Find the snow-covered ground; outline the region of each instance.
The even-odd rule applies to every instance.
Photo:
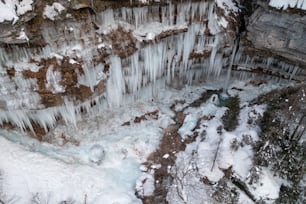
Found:
[[[141,181],[143,168],[142,164],[152,152],[156,150],[165,128],[174,121],[170,118],[175,114],[169,109],[175,100],[185,100],[184,104],[189,104],[200,96],[207,89],[223,87],[221,82],[199,86],[187,86],[181,90],[177,90],[169,88],[160,90],[152,99],[113,109],[95,111],[80,118],[75,126],[63,125],[59,124],[48,136],[53,144],[40,142],[20,133],[11,131],[0,130],[0,199],[5,203],[59,203],[63,201],[79,203],[102,204],[131,204],[142,202],[135,195],[136,182]],[[199,177],[206,177],[211,181],[215,182],[221,179],[224,174],[220,169],[225,169],[231,166],[237,177],[243,180],[247,180],[249,171],[252,165],[252,153],[250,145],[246,144],[234,151],[230,148],[231,142],[235,139],[241,142],[247,134],[254,142],[258,137],[257,128],[247,123],[248,118],[252,117],[254,119],[263,113],[265,106],[248,106],[248,102],[258,94],[270,91],[280,85],[263,84],[255,87],[245,82],[235,82],[231,83],[229,94],[233,95],[239,94],[241,103],[241,110],[239,127],[233,132],[223,132],[222,136],[215,130],[221,123],[220,119],[227,108],[216,105],[214,100],[209,100],[197,108],[187,108],[184,112],[187,116],[183,125],[179,131],[183,140],[195,128],[194,122],[205,116],[213,116],[211,120],[201,121],[200,131],[206,131],[206,137],[201,139],[199,137],[192,143],[188,145],[185,151],[177,153],[177,173],[192,172],[193,164],[197,164],[198,174],[185,174],[184,182],[189,182],[181,189],[174,183],[167,196],[170,203],[181,203],[183,197],[189,203],[210,203],[210,189],[199,181]],[[256,198],[271,199],[278,195],[281,180],[273,176],[269,169],[264,169],[260,178],[263,185],[249,187]],[[134,118],[156,110],[158,110],[158,118],[148,116],[139,123],[134,123]],[[151,185],[144,185],[146,194],[152,194],[154,181],[151,177]],[[253,203],[242,193],[240,197],[240,203]],[[196,196],[200,192],[202,200],[198,201]],[[126,122],[130,122],[130,125],[122,126]],[[215,159],[215,155],[218,148],[219,152]],[[194,156],[195,149],[198,154]],[[182,193],[178,197],[177,192]]]

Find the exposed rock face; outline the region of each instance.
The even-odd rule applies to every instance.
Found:
[[[254,44],[255,48],[261,49],[265,50],[266,49],[276,54],[289,59],[296,62],[297,64],[301,64],[305,66],[305,62],[304,57],[306,53],[306,17],[299,14],[281,12],[273,11],[274,10],[266,11],[260,8],[252,15],[248,28],[248,39]]]
[[[305,44],[306,40],[305,35],[305,11],[301,10],[296,3],[297,8],[286,10],[280,10],[289,6],[285,5],[277,8],[271,7],[274,5],[275,1],[270,2],[258,0],[252,2],[242,1],[246,9],[246,14],[250,15],[246,19],[246,32],[242,35],[241,50],[243,60],[238,59],[236,63],[241,65],[242,64],[249,66],[248,70],[259,71],[284,78],[294,79],[298,81],[305,81],[305,62],[306,62],[303,56],[305,56]],[[281,4],[279,1],[277,5]]]
[[[235,70],[264,74],[300,81],[305,81],[305,61],[302,56],[306,53],[305,46],[300,46],[305,42],[303,16],[267,9],[258,8],[250,18],[245,38],[241,33],[243,15],[236,0],[185,1],[91,1],[87,0],[55,1],[27,1],[24,13],[12,10],[11,18],[2,19],[0,37],[0,80],[2,85],[0,91],[1,101],[0,123],[9,122],[23,129],[32,127],[33,122],[44,128],[45,132],[54,126],[57,119],[62,118],[67,122],[75,123],[76,118],[75,114],[87,109],[92,105],[104,101],[110,108],[120,105],[124,94],[138,95],[142,87],[157,84],[159,80],[166,80],[165,84],[173,84],[177,81],[187,83],[213,76],[217,77],[227,68]],[[12,1],[18,9],[18,2]],[[262,4],[267,8],[267,3]]]

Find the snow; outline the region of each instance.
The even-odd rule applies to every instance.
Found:
[[[39,70],[42,66],[38,66],[36,63],[20,62],[12,63],[14,62],[8,62],[7,65],[8,67],[12,67],[13,68],[18,72],[20,72],[24,70],[29,70],[33,72],[38,72]]]
[[[87,203],[121,203],[125,204],[130,203],[141,203],[135,196],[134,191],[136,180],[141,176],[140,167],[140,163],[145,161],[147,156],[158,146],[162,133],[159,127],[159,123],[149,119],[145,122],[125,127],[120,125],[128,119],[145,112],[150,111],[153,107],[145,105],[137,104],[136,107],[132,107],[125,110],[124,108],[106,111],[101,115],[89,116],[82,121],[80,121],[76,127],[63,125],[56,128],[54,132],[59,137],[72,135],[77,140],[81,141],[79,146],[68,145],[63,148],[48,144],[40,143],[33,139],[13,133],[1,132],[6,137],[0,137],[0,152],[5,151],[6,153],[0,155],[0,168],[4,178],[3,182],[4,190],[8,198],[17,195],[20,199],[18,203],[22,203],[28,200],[37,193],[44,199],[44,195],[50,195],[49,203],[58,203],[69,198],[78,202],[83,201],[86,194],[87,199]],[[151,178],[152,183],[145,183],[145,194],[149,194],[152,190],[148,186],[152,185],[153,180]],[[161,119],[170,118],[160,114]],[[18,141],[22,143],[15,144],[10,141]],[[20,161],[21,154],[23,158]]]
[[[23,28],[20,32],[18,37],[16,38],[20,40],[26,40],[24,41],[29,42],[29,39],[24,30]]]
[[[217,22],[219,26],[222,26],[223,28],[227,28],[228,23],[226,19],[224,17],[220,17],[222,18]]]
[[[279,191],[281,186],[284,182],[283,180],[278,177],[274,176],[270,170],[266,168],[263,168],[260,175],[259,180],[256,184],[252,186],[251,191],[256,195],[257,199],[261,199],[265,201],[267,203],[274,203],[274,200],[278,198],[279,196]]]
[[[4,1],[0,1],[0,23],[4,22],[5,21],[12,21],[13,25],[14,24],[18,21],[20,16],[33,9],[32,6],[33,0],[2,0]]]
[[[224,10],[225,11],[225,15],[227,16],[231,13],[236,14],[234,15],[238,15],[239,9],[235,0],[215,0],[217,6]]]
[[[173,26],[167,26],[159,22],[154,22],[142,25],[141,25],[135,30],[133,31],[133,35],[140,41],[148,41],[153,40],[160,34],[167,31],[188,29],[187,28],[187,25]]]
[[[191,135],[193,129],[196,127],[197,123],[198,117],[194,115],[187,115],[185,118],[184,122],[182,126],[178,131],[178,132],[184,140],[188,135]]]
[[[55,120],[52,116],[61,115],[68,123],[58,124],[50,133],[45,136],[52,144],[40,142],[25,135],[17,132],[0,130],[0,169],[2,181],[1,185],[6,198],[15,198],[17,204],[26,202],[32,199],[48,200],[49,203],[58,203],[69,199],[77,202],[98,203],[118,203],[123,204],[142,203],[135,195],[135,190],[139,196],[150,196],[154,191],[154,184],[161,181],[154,181],[154,169],[161,168],[161,164],[153,164],[148,168],[142,164],[147,158],[158,146],[163,133],[163,129],[173,122],[171,118],[173,114],[169,108],[175,101],[185,99],[186,104],[182,105],[181,109],[196,99],[211,86],[221,89],[222,85],[220,81],[200,86],[187,86],[180,91],[173,89],[160,89],[153,99],[109,109],[94,108],[89,113],[80,117],[75,114],[76,107],[67,100],[61,110],[49,109],[55,114],[40,112],[39,121],[43,124],[52,124]],[[215,94],[210,99],[199,107],[186,108],[183,113],[190,117],[184,121],[184,125],[188,131],[192,131],[195,121],[201,121],[200,126],[195,128],[201,136],[187,146],[185,151],[176,153],[177,159],[174,166],[169,166],[168,171],[176,175],[167,195],[168,203],[183,203],[182,198],[189,203],[211,203],[210,188],[199,179],[205,177],[214,182],[219,181],[224,175],[221,169],[232,167],[235,174],[242,180],[246,180],[251,167],[253,154],[249,144],[245,144],[236,150],[229,148],[234,138],[243,143],[244,136],[248,135],[253,141],[257,140],[257,128],[247,123],[249,117],[255,120],[263,114],[265,107],[256,105],[252,106],[246,106],[241,110],[239,127],[234,132],[227,132],[223,130],[221,134],[217,129],[221,124],[220,120],[226,109],[220,106]],[[272,199],[277,195],[282,181],[272,176],[270,170],[264,168],[259,181],[265,185],[258,183],[249,187],[257,198]],[[136,117],[155,110],[159,111],[159,119],[148,118],[140,123],[132,123],[128,126],[121,126],[127,121],[131,121]],[[22,111],[17,116],[15,112],[10,115],[12,121],[24,121],[21,127],[28,122]],[[248,199],[242,195],[239,199],[243,204]],[[258,94],[270,89],[261,87],[259,92],[253,92]],[[112,61],[112,66],[116,67],[118,62],[115,57]],[[252,89],[250,87],[239,94],[244,95]],[[204,116],[212,116],[210,120],[203,120]],[[169,158],[170,154],[163,154],[164,159]],[[243,104],[247,98],[242,98]],[[201,201],[197,198],[201,194]],[[247,81],[243,87],[247,87]]]
[[[302,0],[270,0],[269,3],[270,6],[273,7],[278,8],[276,9],[281,9],[286,10],[288,8],[295,8],[299,9],[306,10],[306,1]]]
[[[33,131],[31,121],[36,123],[46,130],[52,129],[44,139],[51,140],[52,144],[40,143],[20,133],[1,131],[0,144],[0,171],[2,175],[4,192],[7,196],[16,198],[20,204],[32,199],[33,195],[51,203],[58,203],[67,199],[90,203],[141,203],[134,194],[135,188],[140,195],[152,195],[154,188],[154,171],[143,167],[142,163],[158,146],[164,130],[173,120],[174,113],[168,108],[176,101],[186,101],[174,107],[178,112],[183,110],[186,117],[178,132],[183,140],[198,130],[201,136],[188,145],[184,152],[177,152],[176,166],[169,166],[168,170],[177,176],[167,195],[168,200],[173,203],[182,203],[182,199],[188,203],[212,202],[209,194],[210,188],[204,185],[200,178],[206,178],[213,182],[218,182],[224,175],[222,170],[231,167],[237,177],[245,181],[252,165],[253,152],[250,145],[246,144],[235,151],[229,147],[235,139],[242,144],[246,135],[254,141],[258,139],[257,133],[258,127],[247,124],[248,119],[256,119],[263,114],[265,107],[256,105],[249,107],[248,102],[259,94],[269,91],[280,85],[265,84],[255,87],[241,80],[230,82],[227,92],[229,96],[239,95],[242,107],[239,126],[235,131],[219,133],[217,129],[222,125],[221,120],[226,108],[220,107],[219,100],[212,100],[219,95],[214,95],[208,101],[197,108],[185,108],[194,100],[200,97],[203,91],[212,87],[215,89],[224,87],[224,81],[221,77],[217,82],[203,86],[190,86],[193,75],[201,79],[203,70],[208,69],[207,73],[219,77],[223,66],[222,54],[218,53],[221,27],[225,28],[227,23],[225,18],[218,19],[213,2],[189,2],[177,5],[175,10],[171,4],[161,8],[162,22],[148,14],[149,7],[120,8],[120,15],[115,15],[113,10],[109,9],[99,14],[100,29],[97,34],[107,34],[120,26],[128,32],[132,31],[134,37],[141,41],[154,40],[160,33],[180,29],[187,29],[187,32],[181,33],[147,46],[125,59],[112,55],[107,61],[110,66],[109,73],[105,73],[103,64],[94,65],[89,59],[93,58],[92,49],[112,49],[111,45],[100,40],[98,45],[91,45],[86,38],[82,45],[76,40],[70,44],[58,45],[55,39],[58,33],[48,28],[43,28],[43,37],[51,44],[44,48],[40,56],[33,56],[31,50],[23,48],[18,49],[12,48],[16,56],[11,56],[1,49],[0,54],[1,63],[12,63],[17,71],[14,83],[9,83],[8,76],[1,77],[1,95],[6,99],[0,114],[0,123],[10,122],[23,130],[27,128]],[[38,71],[40,67],[34,63],[26,63],[24,59],[53,57],[62,60],[66,55],[82,61],[83,73],[78,75],[78,84],[89,86],[92,92],[99,82],[106,80],[106,93],[77,106],[66,97],[63,106],[39,110],[24,111],[24,109],[39,109],[39,95],[33,91],[38,83],[33,79],[24,79],[20,73],[24,70]],[[279,190],[279,181],[271,176],[269,170],[264,170],[261,180],[268,183],[263,186],[253,186],[253,192],[260,198],[268,199],[275,197]],[[62,93],[65,88],[60,85],[62,74],[50,66],[46,74],[46,87],[54,93]],[[195,72],[187,76],[193,62],[189,57],[193,51],[204,51],[211,51],[209,63],[204,63],[199,69],[201,73]],[[66,8],[56,2],[45,7],[44,17],[53,20]],[[155,110],[159,110],[159,118],[155,120],[151,118],[138,124],[133,123],[133,118]],[[235,11],[234,2],[217,0],[217,5],[228,11]],[[208,39],[202,34],[206,28],[204,20],[208,17],[208,30],[217,36]],[[82,36],[79,25],[69,26],[68,31],[73,32],[74,36]],[[174,85],[175,81],[181,81],[187,77],[188,85]],[[202,20],[187,27],[187,22],[192,22],[196,16]],[[22,30],[18,38],[28,40],[26,33]],[[18,14],[6,17],[17,22]],[[283,63],[283,69],[296,69]],[[56,118],[62,118],[61,124],[56,125]],[[161,164],[153,164],[152,168],[159,169]],[[174,26],[174,13],[177,12],[177,21]],[[131,122],[129,126],[122,126],[127,120]],[[167,84],[182,90],[167,88]],[[81,108],[87,111],[87,115],[81,114]],[[265,193],[268,188],[273,188],[270,194]],[[7,5],[0,1],[0,9]],[[203,200],[199,201],[197,195],[203,195]],[[79,62],[70,58],[71,64]],[[163,159],[169,158],[169,154],[164,154]],[[8,62],[12,58],[16,58],[16,62]],[[96,37],[94,32],[90,37]],[[92,108],[91,104],[98,104]],[[16,93],[15,86],[19,88]]]
[[[144,196],[148,196],[153,195],[154,189],[155,189],[154,184],[155,182],[153,174],[155,172],[150,172],[152,173],[142,173],[142,174],[138,179],[136,183],[136,190],[138,194],[139,195]]]
[[[38,193],[42,202],[59,203],[70,198],[79,202],[86,198],[88,203],[139,203],[133,195],[125,192],[125,188],[133,188],[128,180],[138,176],[130,172],[134,170],[130,167],[128,172],[126,169],[118,169],[110,171],[107,169],[103,171],[97,167],[77,165],[68,165],[60,161],[49,158],[37,153],[27,151],[20,146],[12,143],[1,137],[0,140],[1,153],[0,164],[1,169],[6,168],[3,172],[3,189],[6,193],[7,197],[16,197],[18,203],[23,203],[30,200],[32,196]],[[121,183],[121,185],[116,185],[116,181],[123,179],[122,176],[126,176],[126,181]],[[124,162],[126,166],[132,165],[129,160]],[[121,196],[114,196],[114,192],[119,193]]]
[[[78,64],[78,62],[77,61],[73,59],[69,59],[69,63],[72,64]]]
[[[168,159],[170,155],[168,154],[167,154],[163,155],[164,160],[165,159]]]
[[[105,156],[105,152],[104,149],[101,145],[97,144],[95,145],[94,145],[90,148],[89,153],[89,157],[90,161],[99,165],[101,164]]]
[[[61,4],[57,2],[55,2],[50,6],[51,5],[46,5],[45,9],[44,7],[43,17],[46,18],[50,19],[50,20],[54,21],[58,15],[59,15],[65,10],[67,9]]]
[[[198,186],[200,178],[207,178],[211,183],[216,183],[224,177],[223,169],[231,168],[233,175],[248,184],[249,175],[253,164],[254,153],[251,144],[258,140],[258,127],[248,123],[249,119],[256,120],[262,116],[266,107],[263,105],[248,105],[248,102],[258,95],[271,89],[276,84],[266,85],[259,87],[255,87],[247,84],[247,82],[239,81],[241,85],[246,89],[237,93],[241,98],[241,108],[239,124],[235,131],[229,132],[222,130],[221,132],[217,130],[222,124],[220,120],[225,111],[225,107],[218,107],[218,103],[213,104],[211,99],[204,103],[198,108],[188,108],[183,112],[187,115],[179,132],[185,127],[191,126],[187,129],[189,135],[196,131],[200,135],[195,141],[187,145],[186,150],[176,154],[176,170],[172,172],[173,177],[179,180],[185,188],[178,188],[178,184],[174,182],[170,188],[175,190],[169,190],[167,197],[169,203],[184,203],[192,197],[196,197],[197,192],[192,188],[187,186],[197,186],[198,189],[206,189],[206,193],[210,191],[208,186],[202,185]],[[279,190],[284,181],[274,176],[271,170],[267,169],[263,169],[259,171],[261,175],[259,181],[251,185],[246,184],[248,188],[258,201],[261,199],[269,203],[278,197]],[[255,203],[241,191],[238,203]],[[200,125],[194,131],[194,121],[200,121]],[[200,119],[204,116],[213,116],[212,119],[206,120]],[[232,147],[234,140],[238,144],[237,149]],[[237,85],[239,82],[233,82],[230,86]],[[251,93],[252,97],[246,96]],[[195,166],[197,171],[192,170]],[[202,201],[208,198],[204,197]],[[177,174],[181,171],[181,175]],[[209,203],[212,201],[205,201]]]

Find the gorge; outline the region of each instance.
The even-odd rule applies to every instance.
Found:
[[[300,0],[285,1],[269,0],[192,0],[188,1],[170,0],[99,0],[44,0],[1,0],[0,5],[0,107],[1,143],[0,174],[0,203],[190,203],[301,203],[305,202],[306,166],[305,162],[306,120],[305,91],[306,69],[306,1]],[[4,151],[7,147],[33,161],[25,170],[30,176],[25,180],[12,178],[21,173],[14,170],[19,163],[27,166],[8,151]],[[35,175],[29,170],[34,167],[46,172],[40,163],[52,166],[52,172]],[[69,177],[61,171],[68,168],[67,175],[76,174],[73,178],[80,182],[70,181]],[[55,183],[43,179],[62,174]],[[234,125],[227,121],[238,121]],[[96,185],[106,182],[104,187]],[[15,188],[21,183],[21,190]],[[66,186],[60,181],[68,181]],[[73,188],[82,185],[78,190]]]

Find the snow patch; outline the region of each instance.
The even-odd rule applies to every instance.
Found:
[[[20,32],[18,37],[17,38],[17,39],[27,41],[25,42],[29,42],[29,39],[24,30],[23,28]]]
[[[255,195],[258,200],[262,199],[268,203],[274,203],[274,200],[278,198],[281,185],[285,182],[281,179],[278,177],[274,176],[272,172],[268,169],[267,168],[263,168],[262,170],[261,168],[259,179],[256,183],[252,185],[250,189],[253,194]]]
[[[32,9],[33,0],[3,0],[1,1],[0,2],[0,23],[4,22],[5,21],[12,21],[13,25],[14,24],[19,20],[19,17],[27,12],[32,10],[33,8]]]
[[[306,1],[304,0],[270,0],[269,3],[270,6],[273,7],[278,8],[276,9],[281,9],[286,10],[288,8],[295,8],[299,9],[306,10]]]
[[[225,11],[225,15],[227,16],[231,13],[235,13],[233,14],[238,15],[239,11],[239,8],[238,8],[236,0],[215,0],[217,6]]]
[[[44,7],[43,17],[46,18],[50,19],[50,20],[54,21],[58,15],[59,15],[65,10],[67,9],[61,4],[57,2],[55,2],[50,6],[51,5],[46,5],[45,9]]]

